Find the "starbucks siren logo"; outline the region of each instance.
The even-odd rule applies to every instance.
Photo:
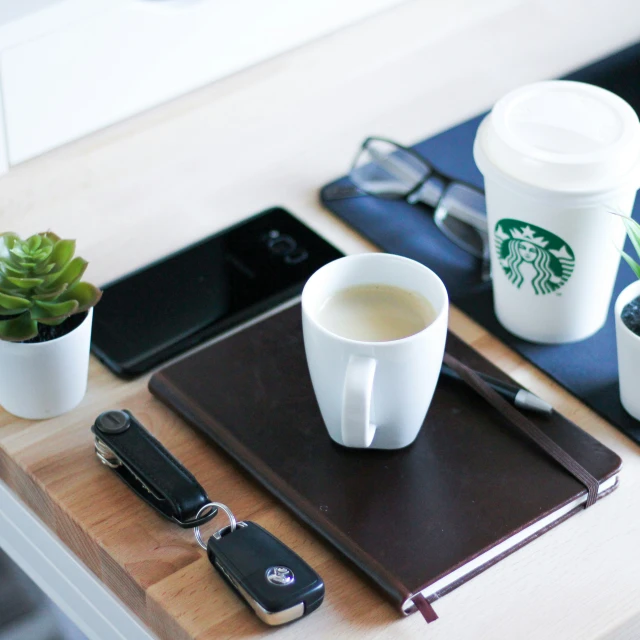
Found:
[[[534,225],[511,219],[501,219],[495,226],[495,245],[499,262],[508,278],[517,288],[521,288],[525,283],[530,282],[536,295],[551,293],[563,286],[570,277],[574,269],[575,257],[570,246],[555,234]]]

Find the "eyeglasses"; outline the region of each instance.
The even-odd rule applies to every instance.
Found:
[[[411,149],[382,138],[369,137],[363,143],[352,166],[349,177],[358,189],[368,195],[390,199],[406,199],[411,205],[420,202],[434,208],[434,222],[442,233],[455,244],[472,255],[482,260],[482,280],[489,280],[489,248],[484,192],[466,183],[452,179],[437,171],[428,161]]]

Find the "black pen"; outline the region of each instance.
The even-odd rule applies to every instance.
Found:
[[[497,379],[477,371],[474,372],[504,398],[519,408],[545,414],[551,414],[553,407],[536,395],[524,389]],[[452,369],[447,365],[443,363],[441,371],[441,375],[454,380],[461,380],[460,376]]]

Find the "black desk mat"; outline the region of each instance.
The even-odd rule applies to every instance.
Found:
[[[502,327],[495,317],[490,283],[480,283],[477,261],[448,241],[436,227],[426,205],[410,205],[403,201],[389,201],[367,196],[340,198],[340,187],[351,184],[347,177],[341,179],[322,188],[321,199],[327,208],[385,251],[413,258],[433,269],[443,280],[455,305],[496,336],[546,373],[640,445],[640,423],[625,412],[619,400],[615,330],[613,306],[618,293],[635,278],[627,264],[621,263],[606,324],[598,333],[586,340],[577,343],[551,346],[534,344],[513,336]],[[415,145],[416,150],[446,174],[482,187],[483,179],[473,160],[472,149],[477,128],[485,113]],[[640,42],[611,56],[568,75],[566,79],[587,82],[610,90],[624,98],[640,113]],[[634,207],[633,217],[640,221],[640,196]]]

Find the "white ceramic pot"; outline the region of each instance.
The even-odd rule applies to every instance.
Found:
[[[0,405],[9,412],[19,417],[30,419],[43,419],[53,417],[69,411],[80,403],[86,391],[88,372],[90,343],[93,309],[90,309],[85,319],[76,329],[61,337],[46,342],[29,344],[0,341]]]
[[[625,288],[619,295],[616,301],[614,310],[615,316],[620,395],[622,405],[627,412],[636,419],[640,420],[640,337],[631,331],[622,321],[621,314],[624,306],[640,295],[640,280],[634,282]]]

